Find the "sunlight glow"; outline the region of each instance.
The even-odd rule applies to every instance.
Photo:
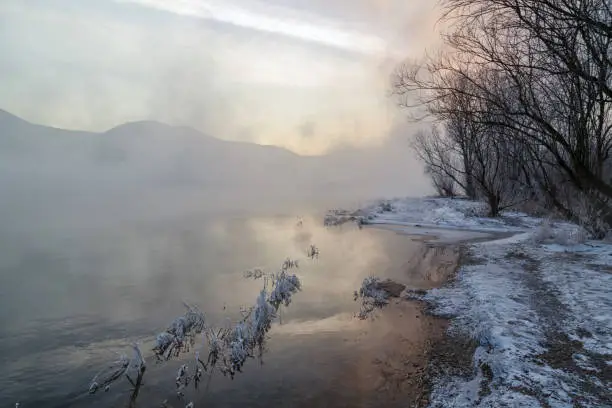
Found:
[[[120,2],[128,2],[177,14],[226,23],[241,27],[288,36],[302,40],[365,54],[377,54],[385,52],[385,42],[379,38],[333,27],[330,23],[318,21],[312,21],[312,17],[301,15],[299,19],[286,13],[280,13],[278,8],[268,8],[263,12],[236,5],[227,0],[116,0]]]

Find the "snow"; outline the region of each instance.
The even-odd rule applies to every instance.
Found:
[[[400,198],[372,204],[361,210],[366,216],[368,224],[389,224],[411,226],[455,228],[497,232],[504,232],[510,230],[519,230],[523,227],[535,226],[539,223],[537,219],[518,212],[508,212],[503,215],[507,219],[512,219],[522,225],[517,227],[513,226],[501,219],[485,218],[486,207],[481,203],[463,199],[423,198]]]
[[[518,212],[505,212],[502,218],[495,219],[482,216],[486,213],[486,207],[481,203],[458,198],[454,199],[432,198],[400,198],[374,202],[357,211],[333,210],[327,214],[324,221],[326,225],[337,225],[349,221],[356,221],[361,225],[371,225],[380,228],[392,229],[400,233],[414,236],[435,237],[438,242],[449,243],[467,240],[486,238],[502,233],[518,233],[535,227],[541,223],[541,219]]]
[[[376,203],[349,215],[361,222],[413,235],[433,235],[447,242],[459,240],[460,232],[470,239],[483,237],[473,233],[488,233],[489,241],[466,243],[470,261],[462,264],[454,281],[441,288],[431,290],[421,298],[429,304],[432,313],[450,318],[449,336],[467,335],[476,340],[477,347],[473,357],[473,374],[467,378],[448,376],[436,379],[430,402],[432,407],[612,407],[612,381],[609,368],[612,360],[612,244],[590,241],[579,227],[566,222],[553,222],[517,212],[507,212],[497,219],[486,218],[481,204],[465,200],[424,198],[420,199],[397,199]]]

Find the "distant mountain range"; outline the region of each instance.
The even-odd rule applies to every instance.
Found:
[[[233,200],[260,201],[290,199],[302,200],[339,197],[355,199],[385,195],[410,194],[424,185],[414,174],[419,167],[411,159],[407,140],[394,146],[365,150],[349,149],[322,156],[301,156],[282,148],[242,142],[228,141],[209,136],[191,128],[172,126],[152,121],[126,123],[101,133],[65,130],[31,123],[0,109],[0,189],[20,197],[41,200],[70,200],[93,196],[104,197],[97,193],[130,194],[145,196],[153,191],[168,193],[192,191],[209,194],[210,199],[224,197]]]
[[[109,172],[119,176],[122,171],[127,179],[136,178],[142,182],[182,184],[189,184],[243,187],[259,183],[272,185],[287,181],[304,169],[300,168],[308,165],[308,158],[300,157],[282,148],[245,143],[225,141],[206,135],[188,127],[175,127],[152,121],[130,122],[101,133],[63,130],[30,123],[4,111],[0,111],[0,156],[5,164],[7,160],[20,167],[25,166],[40,170],[49,175],[66,171],[74,172],[93,171],[92,176],[99,176]]]

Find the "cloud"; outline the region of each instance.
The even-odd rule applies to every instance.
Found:
[[[271,7],[263,3],[252,2],[250,7],[235,1],[227,0],[117,0],[121,2],[129,2],[174,13],[202,19],[217,21],[251,29],[289,36],[303,40],[348,50],[370,54],[375,54],[383,52],[385,45],[383,40],[374,36],[338,28],[330,22],[326,22],[319,18],[315,19],[302,13],[289,12],[286,8]],[[260,7],[254,8],[254,3]]]
[[[127,121],[152,119],[176,125],[191,126],[203,132],[220,138],[283,146],[302,154],[320,154],[342,145],[365,147],[381,143],[393,124],[395,107],[387,97],[389,73],[395,61],[392,57],[369,53],[366,39],[387,39],[382,17],[407,9],[400,0],[386,0],[387,6],[363,0],[333,2],[282,0],[253,1],[233,0],[227,2],[187,0],[166,1],[150,0],[119,1],[103,0],[53,0],[37,1],[5,0],[0,3],[0,96],[0,107],[34,122],[65,128],[103,131]],[[204,4],[212,4],[216,17],[198,17]],[[317,125],[303,127],[305,118]]]

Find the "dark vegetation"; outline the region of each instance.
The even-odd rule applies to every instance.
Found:
[[[444,51],[417,64],[408,63],[399,68],[394,78],[393,88],[402,106],[409,108],[414,120],[432,120],[432,127],[414,138],[414,149],[423,161],[437,191],[444,196],[453,196],[460,193],[487,202],[490,216],[496,216],[506,208],[520,206],[549,211],[582,225],[597,238],[605,237],[612,224],[612,117],[610,113],[612,93],[612,6],[608,0],[442,0],[444,11],[441,23],[448,28],[443,35]]]

